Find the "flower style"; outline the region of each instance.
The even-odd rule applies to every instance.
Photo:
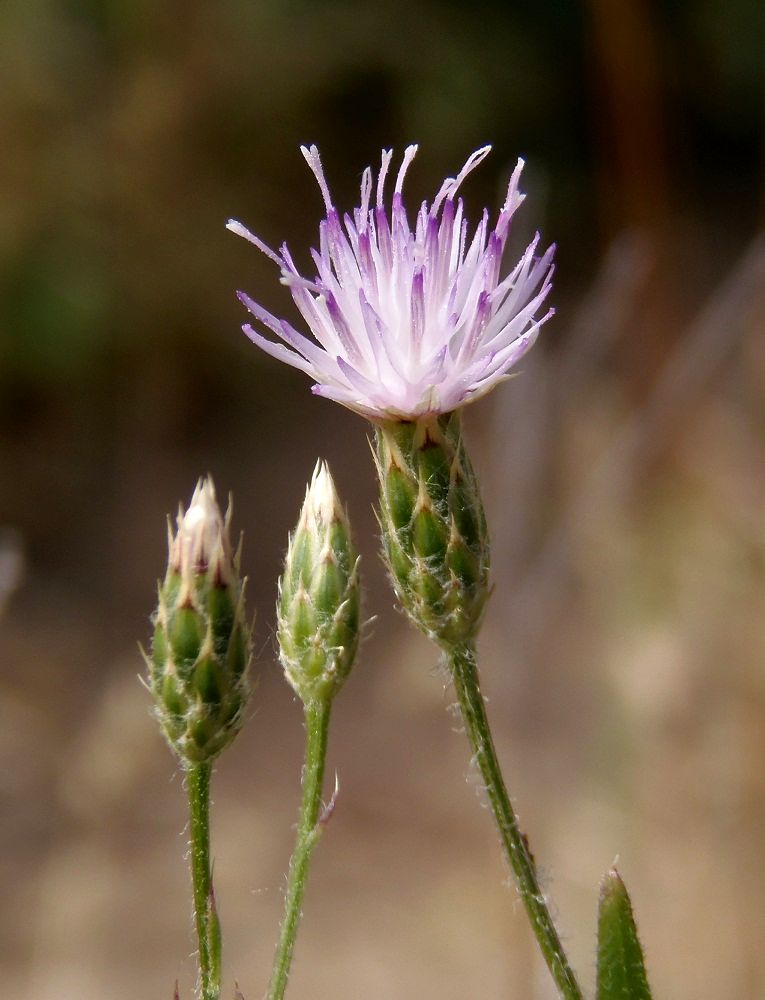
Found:
[[[269,354],[309,374],[315,380],[314,393],[335,400],[374,421],[423,419],[452,411],[488,393],[535,342],[540,327],[554,311],[538,315],[552,285],[554,245],[538,256],[539,233],[507,276],[500,280],[500,268],[512,218],[525,196],[517,188],[524,161],[518,161],[494,229],[490,231],[488,211],[484,211],[470,242],[461,198],[456,195],[464,179],[489,154],[490,145],[474,151],[456,177],[445,179],[431,205],[422,203],[412,230],[402,196],[405,174],[418,149],[415,144],[406,148],[395,182],[390,215],[385,206],[385,184],[393,153],[384,150],[372,208],[373,174],[368,166],[362,174],[360,206],[342,218],[332,201],[316,145],[300,148],[320,187],[327,213],[319,232],[319,251],[311,251],[317,274],[312,280],[300,275],[285,244],[277,254],[237,221],[230,221],[227,228],[249,240],[280,267],[282,277],[316,342],[302,335],[288,321],[277,318],[241,291],[237,295],[252,315],[284,343],[272,341],[247,324],[242,328],[251,340]]]

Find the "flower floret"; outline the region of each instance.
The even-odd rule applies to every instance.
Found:
[[[309,279],[300,274],[286,245],[277,254],[239,222],[229,221],[228,228],[247,239],[276,263],[313,340],[303,335],[286,321],[277,318],[241,291],[239,298],[258,323],[279,338],[272,341],[248,323],[242,329],[265,352],[307,373],[314,381],[313,391],[374,420],[413,420],[452,411],[484,395],[507,374],[533,344],[543,323],[553,314],[552,308],[539,315],[552,285],[554,245],[538,256],[539,234],[504,279],[499,276],[512,218],[525,197],[517,188],[524,161],[519,160],[511,176],[506,198],[492,230],[486,210],[468,242],[468,226],[458,191],[465,178],[490,152],[488,145],[473,152],[455,178],[445,179],[431,204],[422,202],[412,229],[403,201],[404,180],[418,146],[406,148],[387,209],[385,191],[393,151],[384,149],[375,186],[372,168],[363,171],[359,207],[341,217],[333,202],[316,146],[300,148],[318,183],[327,213],[319,228],[319,249],[311,252],[317,274]]]

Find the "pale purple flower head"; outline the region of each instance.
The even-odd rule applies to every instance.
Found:
[[[277,318],[240,291],[239,298],[253,316],[282,342],[272,341],[247,324],[243,328],[250,339],[268,353],[311,375],[314,393],[334,400],[373,420],[414,420],[454,410],[486,394],[533,345],[540,327],[554,311],[540,313],[552,283],[554,245],[537,257],[539,233],[504,279],[499,275],[512,217],[525,197],[517,188],[523,163],[520,159],[511,177],[505,201],[492,230],[486,209],[470,240],[461,199],[456,197],[464,178],[489,154],[489,145],[474,151],[456,177],[445,179],[432,203],[422,203],[412,229],[401,197],[405,174],[418,148],[408,146],[396,177],[390,210],[385,207],[385,184],[393,153],[384,150],[376,184],[369,166],[362,174],[360,206],[342,218],[332,201],[316,146],[300,148],[323,194],[327,214],[319,229],[319,250],[311,250],[317,274],[311,280],[300,275],[285,244],[277,254],[237,221],[229,221],[228,228],[251,241],[280,267],[282,277],[314,339],[307,338],[286,321]]]

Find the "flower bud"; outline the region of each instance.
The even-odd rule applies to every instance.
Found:
[[[217,503],[213,482],[208,478],[198,482],[187,512],[179,509],[175,536],[169,529],[169,556],[167,574],[159,589],[159,602],[155,617],[151,656],[147,658],[150,688],[154,697],[157,717],[170,745],[185,765],[192,765],[212,759],[229,744],[240,727],[249,689],[247,674],[250,658],[250,631],[245,619],[243,585],[239,575],[239,556],[232,553],[229,533],[230,507],[224,519]]]
[[[283,575],[280,580],[277,610],[280,657],[287,679],[304,703],[332,699],[350,672],[357,650],[359,637],[360,593],[357,555],[351,539],[350,526],[326,464],[319,462],[316,467],[304,501],[297,527],[290,537]]]
[[[476,477],[462,440],[460,410],[449,414],[418,421],[385,421],[376,426],[376,462],[381,490],[379,517],[382,533],[384,556],[400,604],[409,617],[427,636],[447,649],[473,641],[478,630],[489,591],[489,546],[487,526]]]

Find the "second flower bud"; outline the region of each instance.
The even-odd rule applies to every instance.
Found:
[[[284,572],[280,580],[277,610],[280,657],[287,679],[304,703],[332,699],[350,672],[358,646],[360,622],[360,591],[358,571],[358,556],[352,542],[349,523],[326,464],[318,462],[309,485],[297,527],[290,537]]]

